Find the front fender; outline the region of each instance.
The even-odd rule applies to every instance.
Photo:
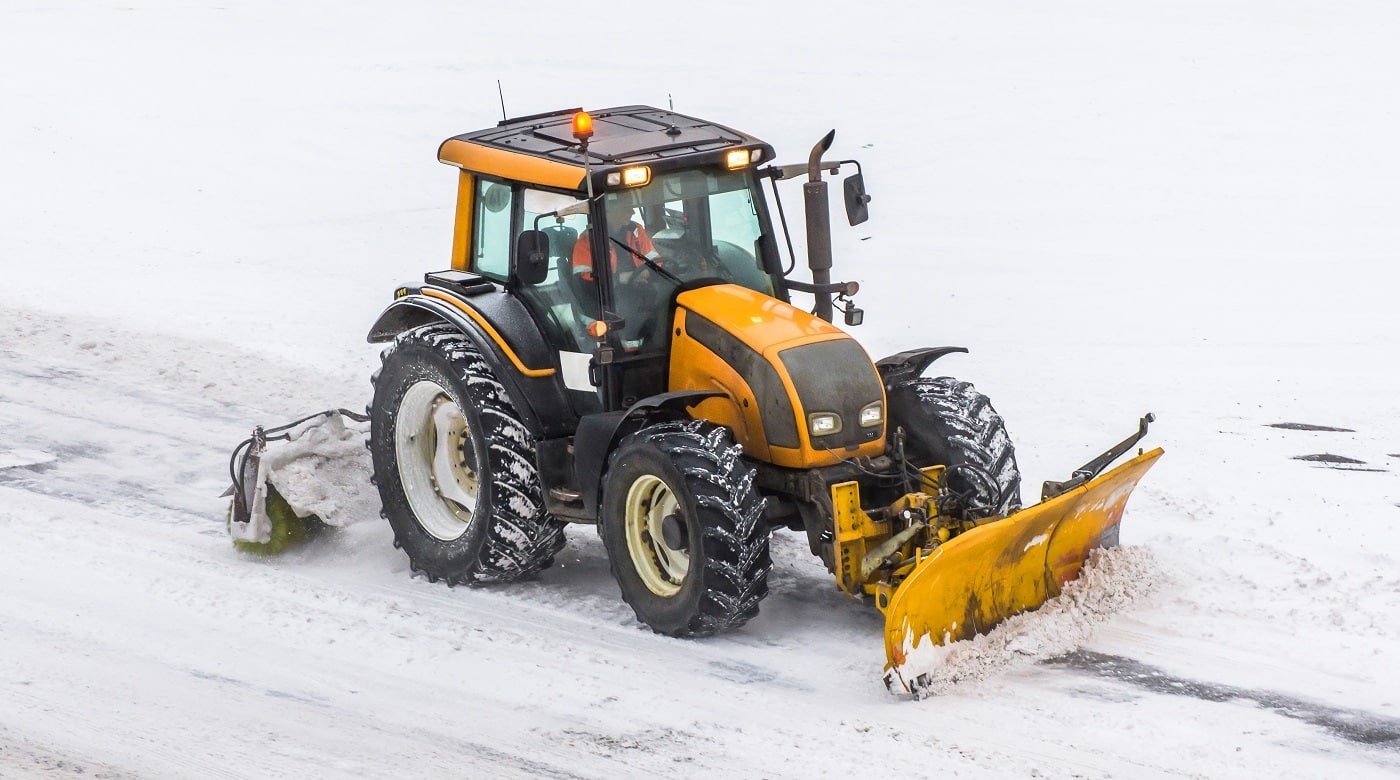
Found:
[[[654,421],[687,417],[687,408],[708,398],[725,395],[717,391],[688,390],[663,393],[641,399],[625,410],[587,415],[581,418],[574,440],[574,466],[583,503],[588,516],[599,517],[599,499],[606,462],[617,440],[630,423],[637,428]]]
[[[932,362],[948,354],[955,353],[968,353],[968,348],[953,346],[919,348],[905,351],[878,360],[875,364],[887,389],[891,388],[905,381],[916,379],[924,373]]]

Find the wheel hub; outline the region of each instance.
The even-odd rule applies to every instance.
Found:
[[[661,478],[651,475],[642,475],[635,480],[628,490],[624,520],[627,545],[634,568],[645,586],[654,594],[668,599],[679,592],[690,569],[687,535],[679,501],[669,486]]]
[[[666,515],[663,519],[661,527],[663,540],[667,547],[677,550],[688,551],[688,535],[682,519],[679,514],[674,513]]]
[[[469,527],[478,504],[480,483],[476,467],[470,426],[462,411],[441,386],[428,379],[413,384],[405,393],[397,411],[394,437],[396,461],[406,497],[420,526],[429,534],[442,541],[451,541],[461,537]]]

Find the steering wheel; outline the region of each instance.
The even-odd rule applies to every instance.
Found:
[[[727,282],[735,282],[736,278],[731,270],[712,249],[708,250],[692,241],[679,241],[671,245],[670,250],[664,257],[664,261],[679,267],[669,269],[683,277],[692,279],[710,277],[718,277]]]

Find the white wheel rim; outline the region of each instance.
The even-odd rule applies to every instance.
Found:
[[[624,520],[627,544],[634,568],[647,588],[656,595],[668,598],[679,592],[690,567],[690,557],[686,551],[673,548],[666,544],[662,531],[663,521],[669,514],[680,514],[680,504],[672,490],[659,477],[644,475],[637,478],[630,487],[627,494]]]
[[[442,541],[453,541],[464,535],[470,526],[478,503],[479,476],[468,464],[466,454],[472,445],[470,427],[461,410],[441,386],[431,381],[423,380],[412,385],[404,395],[397,410],[394,436],[396,461],[404,493],[418,523],[428,534]]]

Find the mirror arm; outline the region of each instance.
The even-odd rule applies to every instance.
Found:
[[[797,178],[810,173],[808,164],[791,164],[789,165],[774,165],[760,170],[759,174],[775,180],[784,180]],[[844,165],[854,165],[858,175],[863,172],[858,160],[851,159],[836,161],[821,161],[819,169],[835,176],[839,172],[839,168]]]
[[[788,279],[784,281],[787,286],[800,292],[834,294],[844,297],[850,297],[856,295],[859,290],[859,283],[854,281],[848,282],[837,282],[822,284],[808,283],[793,279]]]

